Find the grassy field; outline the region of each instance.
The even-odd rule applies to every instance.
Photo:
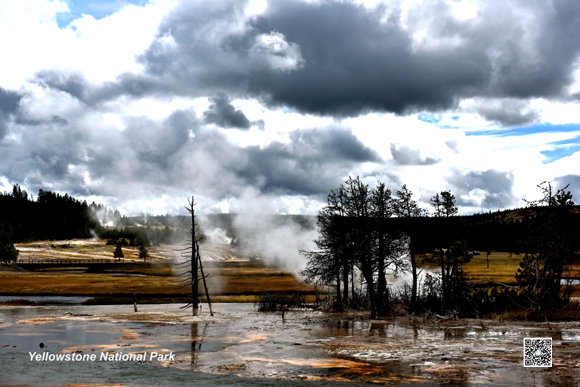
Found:
[[[0,271],[0,294],[9,295],[62,295],[99,296],[104,299],[109,298],[126,298],[135,294],[145,298],[159,297],[166,298],[181,298],[187,295],[190,288],[182,283],[187,278],[179,275],[179,266],[174,267],[170,263],[179,256],[176,252],[181,246],[170,246],[150,247],[149,265],[123,265],[123,273],[118,273],[118,268],[109,268],[97,273],[89,272],[80,273],[45,269],[34,272],[21,270],[17,271]],[[208,261],[204,264],[210,295],[217,301],[255,301],[255,295],[264,292],[288,291],[306,293],[314,293],[314,288],[301,282],[291,274],[266,265],[260,260],[250,260],[228,247],[223,247],[221,251],[213,245],[211,249],[213,259],[223,253],[225,259]],[[72,240],[74,241],[40,242],[16,245],[22,259],[112,259],[114,246],[106,246],[104,240]],[[138,261],[137,249],[123,248],[125,262]]]
[[[180,256],[176,251],[180,246],[166,246],[150,247],[149,265],[123,265],[123,273],[118,273],[118,268],[109,268],[97,273],[91,272],[82,273],[43,269],[43,271],[31,272],[22,270],[4,271],[0,268],[0,294],[9,295],[64,295],[97,296],[104,298],[128,298],[135,294],[145,298],[161,297],[166,299],[182,298],[188,294],[189,287],[182,284],[184,278],[175,270],[186,270],[171,263]],[[316,292],[313,286],[307,285],[289,273],[283,271],[276,267],[268,266],[260,260],[249,260],[234,248],[228,246],[202,245],[201,251],[209,252],[209,259],[204,265],[210,294],[216,301],[254,302],[255,295],[265,292],[298,292],[312,295]],[[114,246],[106,246],[104,240],[72,240],[74,241],[40,242],[15,245],[20,251],[20,259],[112,259]],[[500,252],[493,252],[489,257],[489,269],[485,253],[474,257],[465,267],[468,276],[473,282],[481,284],[499,282],[507,284],[515,283],[515,275],[523,256]],[[123,248],[126,262],[139,261],[137,249]],[[580,267],[572,267],[571,277],[580,277]],[[425,266],[437,271],[437,265],[424,263]],[[575,296],[580,296],[580,287],[576,288]]]
[[[489,284],[500,283],[513,285],[516,284],[515,275],[524,255],[518,255],[505,252],[492,252],[489,256],[489,268],[488,265],[488,257],[484,251],[479,255],[473,256],[472,260],[464,266],[464,270],[473,283],[480,284]],[[572,278],[580,278],[580,265],[570,266],[568,275]],[[580,297],[580,286],[575,286],[574,297]],[[424,263],[424,266],[434,270],[438,269],[437,265]]]
[[[515,283],[515,274],[524,255],[517,255],[513,254],[510,258],[510,253],[500,252],[494,252],[489,255],[489,269],[487,266],[487,257],[485,252],[480,255],[475,255],[469,263],[463,267],[466,272],[468,277],[472,278],[474,282],[481,283],[497,282],[506,283]],[[433,264],[425,264],[426,267],[437,270],[437,266]]]

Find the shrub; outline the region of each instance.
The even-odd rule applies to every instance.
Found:
[[[259,295],[257,301],[255,305],[259,311],[263,312],[268,311],[278,311],[287,310],[293,307],[302,307],[305,303],[305,295],[297,293],[275,292],[277,293],[267,293]]]

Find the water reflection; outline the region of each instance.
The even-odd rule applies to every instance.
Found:
[[[190,330],[191,334],[191,364],[192,366],[197,363],[198,358],[198,354],[202,351],[203,342],[206,335],[208,324],[207,322],[203,323],[193,322],[192,321]],[[204,326],[200,330],[200,325]]]
[[[198,347],[197,349],[198,341],[198,324],[197,322],[193,322],[192,324],[191,322],[191,362],[192,368],[197,362],[197,355]]]
[[[381,322],[371,322],[370,328],[369,331],[370,335],[377,337],[382,338],[387,336],[386,330],[387,326],[385,323]]]

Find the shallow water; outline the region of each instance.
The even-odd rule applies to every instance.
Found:
[[[385,384],[402,383],[454,384],[464,386],[487,385],[518,386],[522,385],[549,386],[554,385],[575,386],[579,383],[580,327],[576,324],[523,324],[513,325],[489,322],[457,322],[454,326],[432,323],[413,324],[398,321],[360,320],[359,316],[329,316],[317,311],[288,311],[283,319],[279,313],[257,313],[251,304],[214,304],[215,316],[211,317],[205,308],[200,316],[193,317],[174,304],[162,305],[139,305],[139,313],[133,313],[133,305],[111,306],[88,306],[70,305],[27,307],[0,307],[0,364],[3,370],[0,381],[5,385],[66,385],[75,383],[137,385],[183,385],[199,383],[213,385],[267,385],[283,382],[289,385],[304,384],[333,384],[348,381]],[[29,360],[31,352],[93,354],[109,353],[130,354],[173,353],[173,359],[165,361],[131,361],[39,362]],[[554,368],[531,369],[522,367],[523,337],[553,337]]]

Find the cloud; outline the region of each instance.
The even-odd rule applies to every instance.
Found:
[[[12,61],[3,61],[0,83],[0,182],[24,184],[30,193],[39,188],[57,190],[122,206],[126,211],[179,212],[175,199],[190,191],[211,210],[230,210],[245,194],[275,202],[274,210],[316,212],[330,190],[340,185],[348,175],[360,175],[370,183],[383,179],[394,189],[405,183],[422,197],[443,189],[452,189],[465,208],[497,208],[515,204],[514,191],[523,196],[540,172],[545,180],[560,175],[575,176],[577,135],[562,133],[575,131],[577,103],[572,94],[579,86],[579,6],[573,1],[516,3],[477,1],[385,2],[373,7],[353,1],[329,1],[273,0],[266,2],[224,0],[167,2],[107,2],[112,8],[81,17],[77,9],[67,12],[65,3],[36,1],[45,7],[32,9],[27,1],[0,7],[0,35],[15,37],[0,41],[0,51]],[[58,26],[59,15],[71,15],[70,24]],[[546,155],[559,159],[546,164]]]
[[[371,9],[348,2],[269,1],[265,12],[253,18],[244,12],[245,2],[231,2],[222,0],[210,4],[184,3],[168,15],[160,27],[156,38],[140,58],[148,76],[164,82],[155,82],[157,91],[195,95],[217,89],[236,95],[250,94],[276,106],[289,106],[302,112],[325,115],[352,116],[367,111],[388,111],[402,114],[414,110],[438,111],[454,107],[461,98],[494,97],[511,99],[509,112],[502,115],[490,109],[480,109],[483,114],[504,124],[527,122],[536,118],[532,111],[522,111],[514,100],[538,97],[564,97],[572,78],[580,48],[580,42],[572,38],[580,29],[573,16],[580,12],[575,2],[539,3],[528,9],[519,9],[503,3],[481,3],[474,19],[462,20],[455,16],[452,6],[441,2],[433,2],[419,7],[411,6],[403,17],[401,10],[382,6]],[[126,83],[127,75],[120,78],[119,85]],[[537,34],[524,33],[533,27]]]
[[[208,206],[240,197],[240,193],[251,188],[256,191],[254,195],[303,197],[307,202],[312,198],[323,199],[329,190],[338,186],[353,167],[367,163],[382,164],[381,158],[357,138],[350,129],[340,126],[318,127],[292,130],[285,141],[275,141],[263,146],[240,146],[228,138],[226,132],[206,123],[216,118],[216,113],[232,112],[227,96],[223,95],[214,98],[214,106],[210,106],[208,114],[198,117],[193,108],[176,110],[162,119],[154,119],[144,115],[117,115],[112,105],[103,104],[99,107],[78,102],[74,95],[83,95],[74,81],[69,82],[64,78],[58,91],[46,84],[41,85],[24,100],[14,127],[18,135],[0,144],[0,152],[11,162],[0,165],[0,176],[25,185],[31,193],[41,188],[56,190],[86,197],[101,197],[110,203],[129,208],[137,207],[130,202],[155,201],[162,196],[172,197],[189,191],[206,199]],[[49,99],[56,106],[39,109],[37,104]],[[179,211],[179,204],[168,203],[162,212],[171,212],[174,207]],[[286,208],[298,208],[293,204],[286,204]]]
[[[225,128],[250,129],[251,123],[241,110],[237,110],[231,105],[230,100],[225,93],[218,93],[215,97],[210,98],[211,104],[209,108],[203,113],[204,122],[216,124],[218,126]]]
[[[232,98],[253,96],[272,107],[287,106],[303,113],[344,117],[371,111],[380,111],[404,114],[415,111],[440,111],[455,108],[462,99],[475,98],[486,102],[474,107],[483,117],[506,126],[520,125],[538,120],[538,111],[529,107],[526,101],[533,98],[572,98],[567,94],[574,77],[580,52],[580,42],[572,37],[580,33],[580,24],[574,21],[580,13],[580,8],[575,1],[539,2],[524,8],[509,3],[487,2],[475,3],[476,11],[468,18],[458,16],[452,3],[430,2],[421,6],[411,4],[401,8],[392,3],[371,8],[351,2],[283,0],[270,0],[264,12],[258,15],[247,13],[248,1],[219,0],[210,2],[182,2],[163,19],[152,42],[136,59],[145,71],[127,71],[100,85],[92,84],[72,76],[65,79],[41,71],[38,75],[46,84],[71,93],[87,103],[103,102],[125,96],[136,98],[154,95],[175,95],[198,97],[216,96],[217,89]]]
[[[457,173],[447,180],[452,187],[451,191],[456,197],[458,205],[477,208],[491,209],[508,208],[519,201],[515,199],[512,192],[514,183],[512,174],[491,169],[479,172],[473,171],[462,174]]]
[[[571,192],[573,196],[573,200],[576,204],[580,204],[580,175],[566,175],[564,176],[560,176],[554,179],[555,183],[553,186],[556,190],[564,187],[569,184],[567,191]]]
[[[285,194],[318,195],[326,195],[329,191],[342,183],[341,176],[347,175],[354,164],[369,162],[380,163],[381,159],[374,151],[364,145],[349,129],[341,128],[312,128],[296,130],[291,133],[289,143],[274,142],[263,148],[253,146],[243,149],[248,161],[247,167],[242,173],[249,183],[258,187],[264,192],[273,192]]]
[[[7,132],[7,122],[9,118],[9,115],[16,113],[22,96],[15,92],[3,89],[4,88],[0,87],[0,142]]]
[[[528,102],[522,100],[512,99],[502,99],[498,100],[485,100],[479,101],[475,104],[474,108],[476,112],[483,116],[486,120],[495,122],[506,127],[521,126],[538,122],[540,119],[540,111],[530,107]]]
[[[390,146],[390,150],[394,160],[397,164],[402,165],[432,165],[437,163],[441,160],[431,157],[427,157],[423,159],[420,154],[419,150],[410,148],[410,147],[402,145],[392,143]]]

